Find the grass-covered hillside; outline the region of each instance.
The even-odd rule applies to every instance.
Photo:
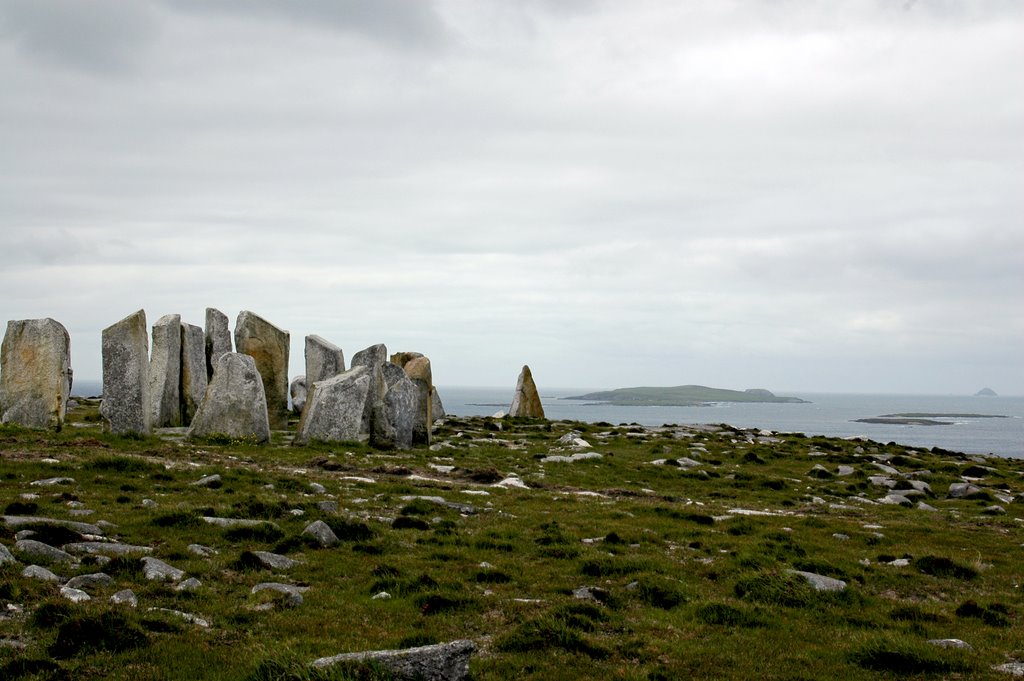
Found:
[[[1024,660],[1022,462],[881,444],[713,427],[619,425],[452,417],[436,429],[433,447],[385,453],[357,444],[291,447],[283,431],[265,448],[234,442],[184,443],[173,432],[144,440],[107,436],[95,422],[95,406],[85,403],[61,434],[0,427],[0,542],[18,562],[0,566],[0,679],[288,679],[387,678],[379,669],[310,671],[311,660],[344,652],[409,647],[466,638],[478,646],[469,668],[474,679],[747,679],[1011,678],[994,667]],[[340,541],[326,548],[302,531],[320,519]],[[843,590],[819,591],[796,570],[843,581]],[[69,557],[43,558],[34,542],[64,548]],[[154,558],[182,572],[151,580]],[[959,638],[969,649],[929,643]],[[272,568],[262,551],[287,557]]]

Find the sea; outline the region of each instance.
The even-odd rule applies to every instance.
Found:
[[[1024,458],[1024,397],[1003,397],[777,392],[802,399],[807,403],[717,403],[696,407],[620,406],[566,398],[587,393],[594,389],[562,388],[541,390],[541,397],[548,419],[653,426],[669,424],[726,424],[738,427],[843,438],[856,438],[923,448],[939,448],[971,454],[990,454],[1012,458]],[[488,416],[508,410],[512,395],[512,388],[437,386],[446,413],[462,416]],[[1000,418],[983,418],[979,416],[934,417],[944,425],[907,425],[860,423],[859,419],[906,413],[980,415]],[[101,393],[100,381],[76,380],[72,391],[74,395],[95,396]]]

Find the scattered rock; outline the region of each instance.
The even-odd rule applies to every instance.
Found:
[[[18,562],[17,560],[6,546],[0,543],[0,566],[7,564],[15,564]]]
[[[130,589],[124,589],[113,594],[110,598],[110,602],[114,604],[125,605],[134,608],[138,606],[138,601],[134,592]]]
[[[254,551],[249,552],[262,567],[273,570],[287,570],[299,564],[297,561],[282,555],[264,551]]]
[[[63,548],[70,553],[79,554],[114,556],[118,556],[138,554],[147,554],[152,552],[151,548],[146,546],[130,545],[117,542],[80,542],[67,544]]]
[[[147,609],[150,612],[158,612],[165,613],[184,620],[197,626],[204,628],[209,628],[210,625],[208,621],[196,615],[189,613],[166,608],[160,608],[155,607]]]
[[[539,460],[543,463],[556,462],[565,462],[569,463],[584,460],[602,459],[604,456],[596,452],[580,452],[569,456],[559,455],[549,455]]]
[[[392,598],[391,594],[385,591],[382,591],[372,596],[371,600],[387,600]]]
[[[192,592],[196,591],[202,587],[202,582],[196,578],[189,578],[181,582],[173,589],[178,592]]]
[[[91,596],[83,590],[62,586],[60,589],[60,595],[65,598],[75,603],[85,602],[91,600]]]
[[[790,573],[800,576],[813,586],[816,591],[844,591],[847,585],[845,581],[840,580],[810,572],[791,570]]]
[[[1012,662],[991,667],[993,670],[1011,675],[1017,677],[1024,677],[1024,662]]]
[[[146,579],[153,581],[178,581],[185,575],[184,571],[173,567],[165,562],[159,559],[149,556],[141,558],[143,565],[143,574]]]
[[[81,575],[72,578],[64,585],[69,588],[88,591],[93,589],[106,588],[114,584],[113,579],[110,575],[101,572],[96,573]]]
[[[212,474],[203,477],[196,481],[189,483],[193,486],[204,487],[219,487],[222,482],[222,477],[218,474]]]
[[[73,564],[77,561],[72,555],[62,550],[41,542],[29,539],[16,541],[13,552],[25,561],[51,563]]]
[[[219,553],[213,548],[198,544],[188,544],[187,550],[191,553],[198,556],[206,558],[211,557]]]
[[[839,465],[837,469],[836,475],[840,477],[846,477],[854,474],[856,471],[854,467],[847,465]]]
[[[58,582],[62,581],[61,578],[46,568],[36,565],[28,565],[21,573],[22,577],[41,580],[43,581]]]
[[[962,482],[960,483],[952,483],[949,488],[948,495],[949,498],[961,498],[982,492],[982,489],[970,483]]]
[[[315,541],[320,547],[329,547],[339,544],[339,539],[327,524],[321,520],[317,520],[310,524],[303,530],[302,535],[309,537]]]
[[[67,484],[75,484],[76,482],[74,478],[68,477],[53,477],[51,478],[41,479],[30,482],[29,485],[34,486],[53,486]]]
[[[344,354],[341,348],[317,335],[306,335],[304,351],[305,359],[305,377],[307,386],[311,386],[317,382],[331,378],[346,372]]]
[[[13,529],[24,526],[44,525],[46,526],[63,527],[84,535],[104,535],[104,530],[97,524],[92,524],[74,521],[36,516],[15,516],[7,515],[0,517],[4,524]]]
[[[384,667],[397,681],[464,681],[469,678],[469,659],[476,649],[475,644],[468,640],[459,640],[454,642],[399,650],[373,651],[345,654],[317,659],[311,665],[317,668],[329,667],[336,664],[350,662],[369,662]]]
[[[304,600],[302,594],[307,591],[310,587],[301,587],[289,584],[279,583],[260,583],[251,588],[251,593],[254,594],[268,590],[283,594],[286,597],[284,602],[287,607],[297,607],[303,604]]]
[[[280,529],[276,524],[268,520],[217,517],[207,516],[203,516],[202,520],[207,523],[215,526],[224,528],[247,527],[256,527],[264,525],[268,525],[278,529]]]
[[[974,650],[973,646],[959,639],[951,638],[946,639],[936,639],[928,640],[927,643],[940,647],[966,650],[970,651]]]

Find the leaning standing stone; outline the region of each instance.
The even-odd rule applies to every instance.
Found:
[[[362,437],[363,416],[371,386],[372,370],[363,366],[359,366],[330,379],[313,384],[306,408],[300,421],[295,439],[296,444],[306,444],[312,441],[356,441]]]
[[[435,385],[432,393],[431,414],[431,418],[436,421],[436,420],[444,418],[446,414],[438,391]]]
[[[35,428],[54,428],[58,430],[63,426],[71,385],[70,350],[70,337],[65,327],[51,318],[31,320],[10,320],[0,349],[0,422]]]
[[[307,335],[305,339],[305,369],[306,385],[310,386],[316,382],[334,377],[345,371],[345,361],[342,349],[336,345],[316,335]]]
[[[253,440],[260,443],[269,442],[270,434],[263,384],[252,357],[238,353],[226,353],[219,359],[212,379],[188,432],[188,438],[201,438],[219,436]]]
[[[151,423],[148,384],[148,339],[146,318],[144,310],[140,310],[102,331],[103,387],[100,411],[108,423],[111,431],[116,434],[148,434],[151,429]]]
[[[204,396],[208,383],[205,352],[205,340],[203,328],[182,322],[181,327],[181,408],[182,426],[190,424]]]
[[[518,378],[516,387],[509,413],[511,417],[545,418],[544,412],[540,397],[533,379],[531,370],[528,366],[524,365]]]
[[[225,314],[214,308],[206,308],[205,329],[205,352],[208,381],[212,376],[217,360],[224,354],[232,351],[232,344],[228,318]]]
[[[273,428],[283,428],[287,426],[288,410],[288,372],[290,341],[290,334],[251,312],[242,310],[237,319],[235,333],[235,344],[237,352],[251,356],[262,379],[270,423]]]
[[[373,446],[384,449],[407,449],[412,446],[414,422],[416,417],[417,389],[413,383],[399,366],[385,362],[381,367],[385,390],[382,400],[375,405],[373,413],[370,442]]]
[[[431,365],[429,358],[422,356],[410,360],[403,367],[406,374],[412,382],[416,390],[416,399],[413,426],[413,443],[429,444],[431,440],[431,433],[433,421],[432,414],[432,396],[433,390]]]
[[[161,317],[152,327],[152,352],[149,368],[149,388],[152,401],[151,406],[151,423],[156,428],[181,426],[180,401],[181,346],[181,324],[180,315],[171,314]]]

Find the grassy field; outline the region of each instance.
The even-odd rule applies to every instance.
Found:
[[[385,453],[357,443],[293,447],[284,431],[265,447],[233,442],[185,443],[173,432],[140,440],[104,434],[88,401],[72,414],[73,424],[56,434],[0,426],[0,498],[5,514],[108,523],[105,535],[138,546],[202,582],[196,590],[177,590],[175,583],[146,580],[136,556],[47,566],[63,578],[104,571],[113,583],[89,588],[90,602],[71,603],[55,584],[21,576],[27,562],[0,567],[0,679],[257,679],[386,678],[375,671],[309,671],[314,658],[354,651],[408,647],[467,638],[477,643],[473,679],[746,679],[1010,678],[992,666],[1024,659],[1021,583],[1024,578],[1023,462],[874,443],[734,429],[451,418],[435,430],[434,448]],[[319,549],[301,534],[314,519],[327,522],[342,542]],[[841,592],[817,592],[794,569],[842,579],[848,586]],[[36,524],[34,538],[57,546],[81,539],[73,531]],[[309,587],[293,608],[279,592],[250,590],[263,581]],[[299,561],[289,569],[268,571],[253,560],[253,551],[272,551]],[[223,528],[206,523],[204,516],[266,520],[251,527]],[[981,489],[964,498],[947,499],[948,487],[967,476]],[[876,503],[922,482],[931,488],[907,503]],[[111,604],[110,595],[133,589],[139,607]],[[0,523],[0,543],[13,550],[17,528]],[[582,449],[558,441],[573,429],[593,447]],[[595,451],[600,457],[545,462],[543,457]],[[929,639],[965,640],[972,650],[938,647]],[[166,611],[190,613],[210,623],[205,628]],[[209,558],[194,554],[191,543],[216,549]],[[55,476],[74,479],[51,485],[31,484]],[[202,486],[192,483],[213,473],[221,480]]]

